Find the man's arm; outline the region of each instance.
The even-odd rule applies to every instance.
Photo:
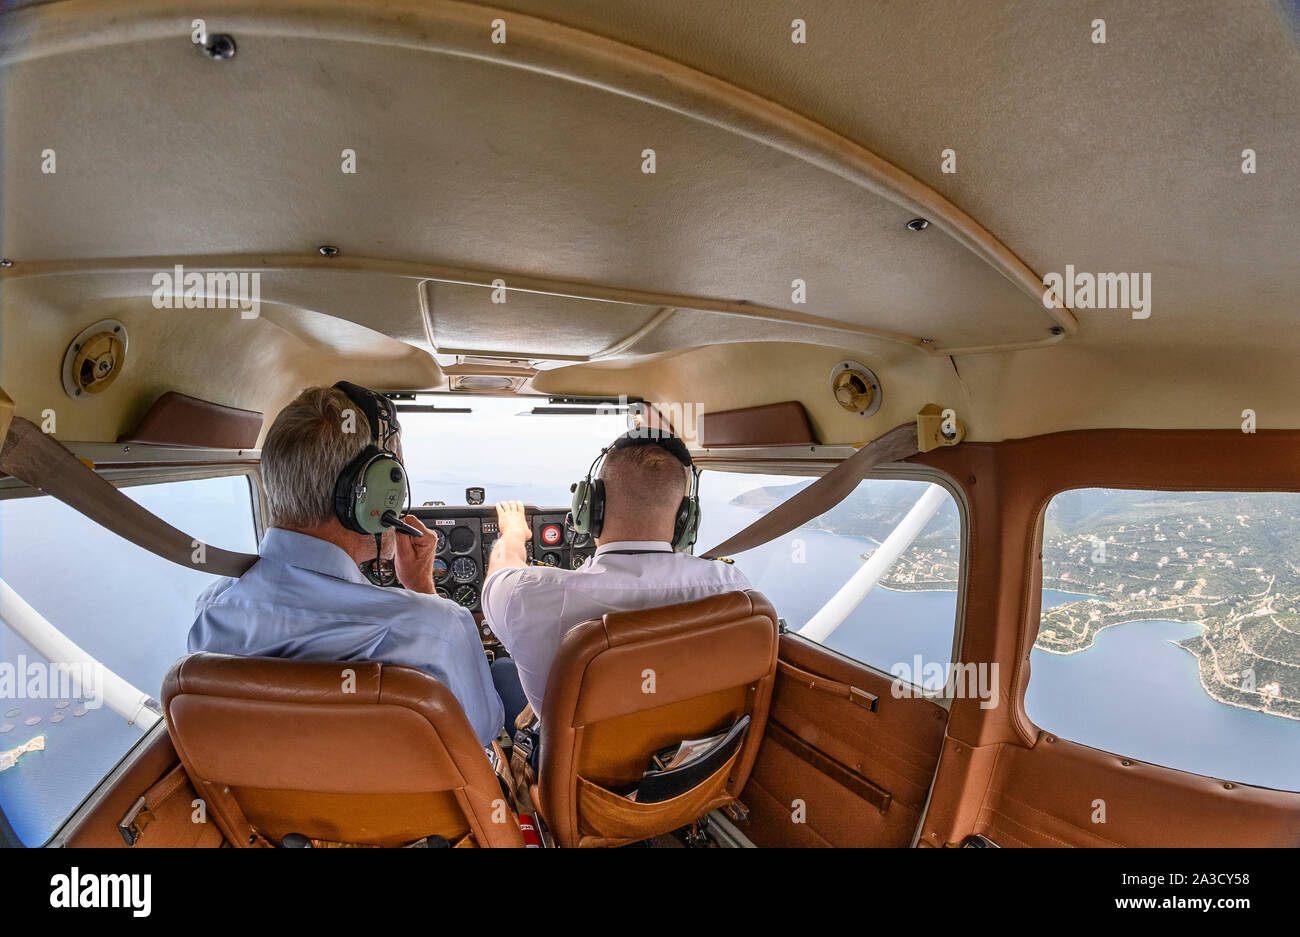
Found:
[[[526,567],[528,566],[526,544],[532,535],[522,502],[500,502],[496,507],[499,531],[499,537],[490,554],[489,563],[485,579],[491,577],[493,573],[501,569]]]

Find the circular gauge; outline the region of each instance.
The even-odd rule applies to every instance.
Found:
[[[582,547],[587,546],[590,542],[590,534],[578,532],[571,528],[567,528],[565,534],[566,541],[573,547]]]
[[[540,534],[542,543],[547,546],[553,546],[557,545],[561,542],[563,535],[563,531],[560,525],[556,524],[547,524],[542,527]]]
[[[448,544],[448,539],[445,533],[440,529],[435,529],[434,532],[437,544],[435,552],[442,553],[446,551]]]
[[[542,558],[542,562],[551,566],[561,566],[561,558],[559,554],[552,552],[546,552]]]
[[[478,565],[474,560],[468,557],[459,557],[452,563],[451,572],[454,580],[459,583],[467,583],[472,581],[477,578],[478,572]]]
[[[453,599],[462,606],[468,608],[472,607],[477,603],[479,594],[477,589],[470,585],[462,585],[457,588],[453,595]]]
[[[379,586],[390,587],[398,585],[394,561],[383,559],[378,561],[374,560],[368,560],[359,564],[360,571],[371,583]]]
[[[474,547],[475,537],[473,532],[469,527],[459,526],[453,529],[450,535],[450,543],[452,551],[456,553],[465,553],[470,551]]]
[[[495,637],[491,630],[490,626],[485,622],[480,625],[480,632],[484,640],[491,641],[495,640]]]
[[[445,587],[441,586],[437,586],[436,591],[437,595],[442,598],[449,599],[451,598],[451,594]]]
[[[575,552],[570,556],[570,569],[579,569],[590,557],[589,555]]]
[[[446,577],[449,571],[449,566],[446,560],[441,558],[435,558],[432,570],[432,577],[435,583],[443,581]]]

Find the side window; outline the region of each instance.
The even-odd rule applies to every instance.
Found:
[[[170,663],[184,654],[197,595],[218,577],[172,564],[115,535],[49,496],[0,500],[0,579],[48,622],[102,665],[77,685],[7,625],[0,625],[0,807],[22,842],[31,847],[44,844],[83,799],[142,736],[144,729],[104,703],[105,676],[110,672],[155,701]],[[257,552],[250,477],[237,475],[125,487],[121,491],[162,518],[207,544],[240,551]]]
[[[1286,790],[1300,790],[1300,494],[1145,491],[1086,489],[1060,493],[1048,504],[1044,523],[1042,612],[1025,703],[1028,716],[1043,729],[1088,746],[1203,775]]]
[[[942,486],[918,480],[869,478],[835,508],[787,535],[733,557],[738,567],[772,602],[790,629],[831,649],[927,690],[940,690],[948,680],[955,632],[962,543],[961,515],[951,494]],[[813,479],[708,470],[701,475],[701,550],[710,548],[753,522],[763,513],[811,484]]]

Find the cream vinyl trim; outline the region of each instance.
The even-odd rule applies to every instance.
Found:
[[[387,3],[381,20],[365,7],[298,0],[269,6],[244,0],[233,0],[203,9],[208,19],[223,30],[281,37],[358,41],[458,56],[541,73],[639,100],[726,130],[802,160],[924,217],[1041,304],[1043,281],[1007,247],[952,202],[866,148],[801,115],[746,90],[660,56],[577,29],[522,14],[447,0]],[[93,4],[69,1],[18,13],[0,45],[0,66],[116,44],[175,38],[178,28],[171,4],[133,0]],[[1066,335],[1076,331],[1079,323],[1067,308],[1045,307],[1044,312]],[[963,352],[1032,347],[1053,343],[1062,336],[1049,334],[1046,339],[963,348]],[[491,20],[504,19],[509,27],[509,42],[496,47],[487,41]],[[658,302],[662,305],[696,305],[698,301]]]

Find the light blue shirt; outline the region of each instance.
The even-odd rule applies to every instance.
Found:
[[[503,703],[495,691],[472,612],[442,597],[371,585],[345,551],[325,540],[279,528],[269,528],[261,542],[259,561],[238,579],[221,578],[202,593],[196,603],[196,619],[188,635],[188,649],[237,655],[334,661],[368,660],[413,667],[428,673],[447,686],[460,703],[477,736],[485,746],[496,738],[504,722]]]

